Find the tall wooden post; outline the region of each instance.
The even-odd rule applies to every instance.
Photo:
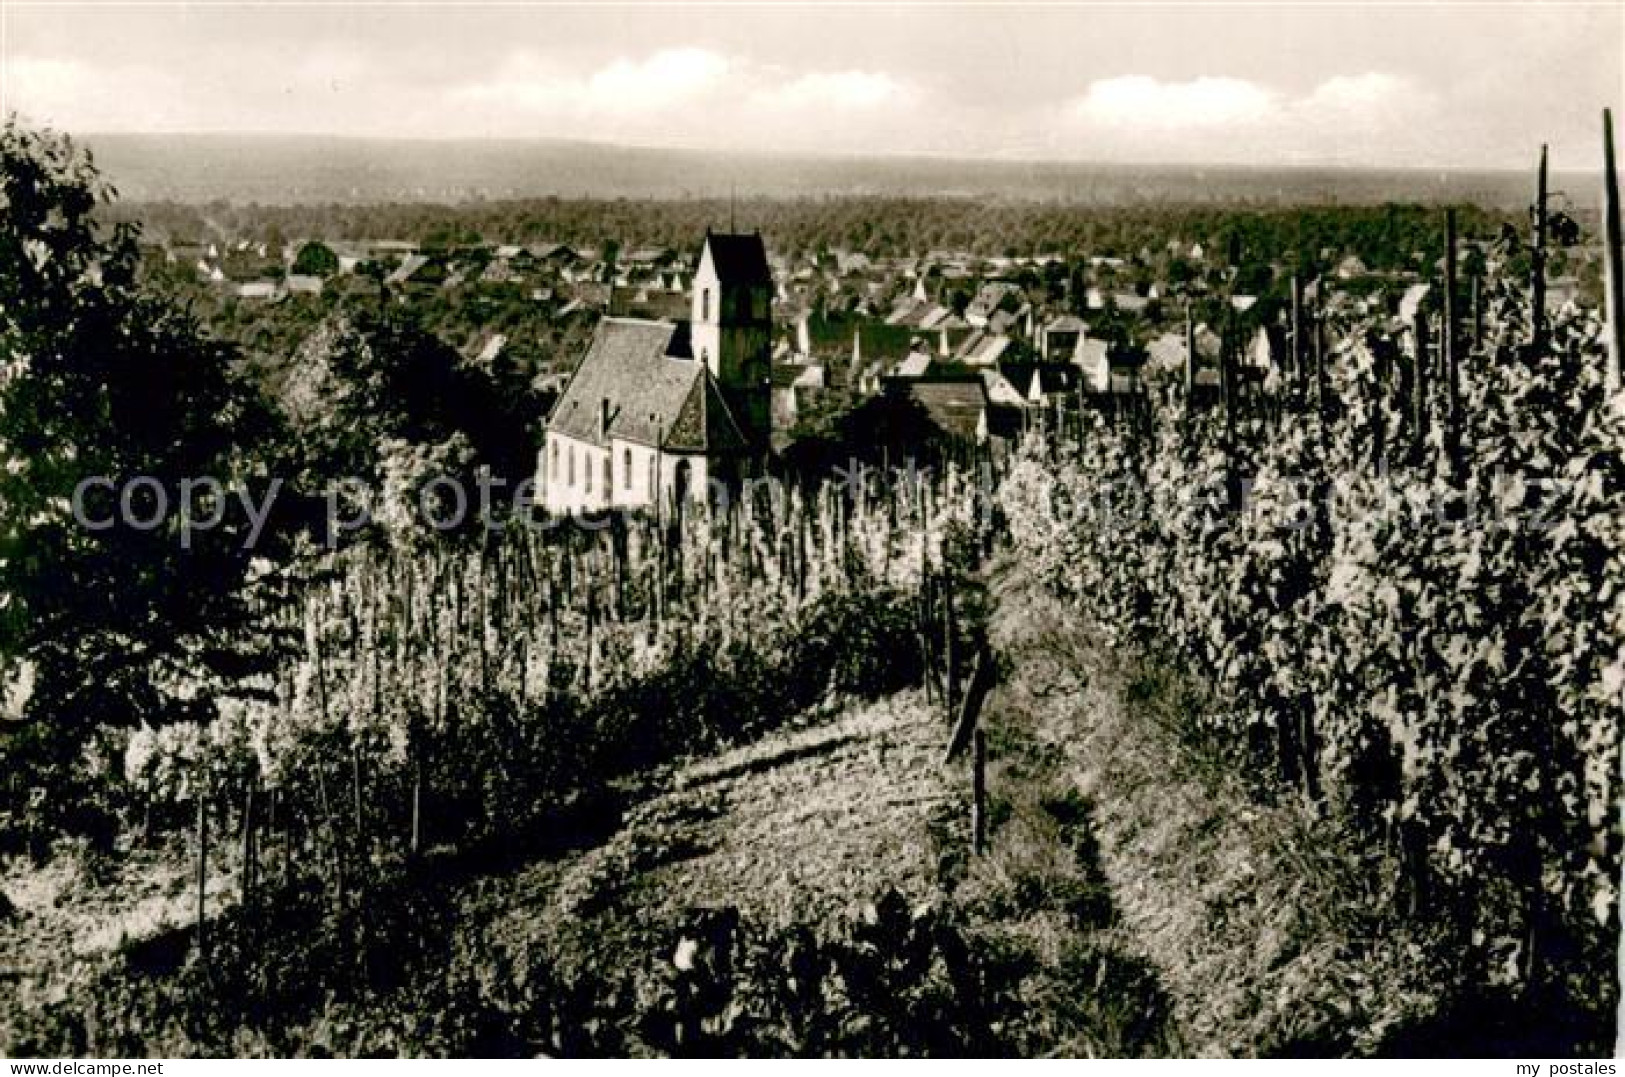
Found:
[[[1294,273],[1291,280],[1291,375],[1294,380],[1301,382],[1303,378],[1304,350],[1302,343],[1302,287],[1299,275]]]
[[[256,789],[257,781],[251,780],[246,790],[243,813],[240,857],[241,863],[240,886],[240,902],[246,908],[252,903],[258,872],[258,839],[256,830],[257,822],[256,812],[257,806]]]
[[[1453,468],[1460,467],[1461,431],[1462,419],[1459,386],[1459,355],[1457,291],[1456,218],[1455,209],[1447,209],[1445,223],[1445,272],[1441,338],[1441,346],[1444,356],[1446,403],[1446,444]]]
[[[1241,507],[1240,484],[1237,469],[1237,446],[1235,412],[1236,406],[1232,350],[1233,342],[1231,329],[1227,328],[1221,341],[1220,356],[1221,360],[1220,379],[1224,413],[1227,499],[1230,512],[1238,512]]]
[[[197,848],[196,869],[196,928],[195,937],[197,958],[201,965],[207,962],[206,911],[206,897],[208,842],[207,803],[207,780],[201,766],[197,788],[196,841]]]
[[[1625,361],[1625,268],[1622,264],[1621,216],[1619,186],[1615,154],[1611,110],[1603,109],[1604,142],[1604,205],[1603,209],[1605,240],[1606,288],[1605,301],[1609,350],[1607,370],[1607,385],[1610,391],[1617,391],[1621,387],[1622,365]]]
[[[944,643],[943,652],[945,719],[950,725],[954,720],[956,715],[956,705],[959,697],[956,670],[956,645],[957,628],[955,612],[954,583],[951,571],[945,570],[942,576],[944,616]]]
[[[1193,319],[1190,304],[1188,299],[1185,308],[1185,339],[1186,353],[1184,379],[1187,409],[1193,404],[1197,379],[1197,360]]]
[[[1413,420],[1412,424],[1413,452],[1416,459],[1420,460],[1424,451],[1428,428],[1428,330],[1425,306],[1419,302],[1415,314],[1412,328],[1414,340],[1414,360],[1412,366],[1412,402]]]
[[[976,855],[984,854],[986,849],[987,814],[986,807],[986,744],[984,732],[979,728],[973,732],[973,768],[972,775],[973,793],[972,812],[973,850]]]
[[[1475,274],[1472,279],[1471,288],[1471,313],[1473,329],[1470,350],[1475,353],[1481,350],[1484,344],[1483,300],[1483,281],[1481,275]]]
[[[1320,423],[1320,429],[1324,434],[1325,420],[1326,382],[1326,364],[1323,313],[1317,309],[1308,319],[1310,328],[1314,370],[1314,392],[1315,410]]]
[[[1542,144],[1537,185],[1537,200],[1534,208],[1535,230],[1531,262],[1532,286],[1531,342],[1533,354],[1537,357],[1544,353],[1546,344],[1546,290],[1545,269],[1547,256],[1546,247],[1548,183],[1548,147]]]

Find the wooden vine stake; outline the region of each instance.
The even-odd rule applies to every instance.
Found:
[[[1459,474],[1463,464],[1461,452],[1462,424],[1459,378],[1459,353],[1457,292],[1456,217],[1454,209],[1447,209],[1445,220],[1445,272],[1441,340],[1445,370],[1446,414],[1446,445],[1453,474]]]
[[[959,695],[956,674],[955,638],[957,634],[955,611],[954,582],[951,571],[944,571],[941,578],[943,602],[943,658],[945,722],[954,721],[956,704]]]
[[[1604,160],[1604,203],[1603,210],[1605,241],[1606,287],[1605,301],[1608,345],[1607,386],[1611,393],[1621,388],[1622,366],[1625,362],[1625,267],[1622,262],[1621,209],[1611,110],[1603,109]]]
[[[1604,177],[1605,297],[1608,347],[1607,386],[1611,394],[1616,394],[1621,386],[1621,367],[1625,357],[1625,252],[1622,247],[1620,199],[1611,110],[1603,109],[1604,148]],[[1625,995],[1621,996],[1616,1023],[1616,1058],[1625,1050]],[[1618,900],[1617,923],[1625,922],[1625,864],[1622,864]],[[1625,791],[1620,796],[1620,825],[1625,828]],[[1621,745],[1622,768],[1625,768],[1625,745]]]
[[[984,731],[976,729],[973,734],[973,756],[972,779],[973,788],[972,811],[973,849],[975,855],[983,855],[986,850],[987,815],[986,806],[986,743]]]
[[[1412,425],[1413,453],[1416,459],[1420,460],[1425,450],[1428,426],[1428,329],[1425,303],[1418,302],[1412,327],[1414,340],[1414,360],[1412,366],[1413,421]]]
[[[206,909],[206,894],[208,847],[208,835],[206,774],[200,765],[197,788],[196,841],[197,848],[196,867],[196,926],[195,937],[197,961],[206,968],[207,960]]]
[[[1227,330],[1221,342],[1220,356],[1221,362],[1220,377],[1224,419],[1227,499],[1230,513],[1238,512],[1242,509],[1241,486],[1237,465],[1237,443],[1235,413],[1236,406],[1232,350],[1233,344],[1233,333]]]
[[[1542,144],[1537,183],[1537,197],[1534,209],[1534,238],[1531,262],[1532,287],[1531,342],[1533,356],[1544,354],[1546,339],[1546,282],[1545,278],[1548,184],[1548,147]]]
[[[1301,384],[1304,372],[1305,351],[1302,345],[1302,311],[1303,303],[1301,277],[1295,273],[1291,279],[1291,376]]]
[[[1194,326],[1190,304],[1188,300],[1185,307],[1185,345],[1186,353],[1185,360],[1184,381],[1187,409],[1194,405],[1196,387],[1197,359]],[[1082,412],[1081,396],[1083,390],[1080,380],[1080,423]],[[1080,442],[1082,437],[1080,425]]]

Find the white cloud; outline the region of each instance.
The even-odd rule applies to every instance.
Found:
[[[465,130],[614,138],[654,143],[721,144],[732,146],[858,149],[897,135],[904,115],[920,98],[917,88],[886,73],[859,70],[799,71],[761,64],[699,48],[661,50],[643,57],[620,57],[595,70],[571,72],[530,53],[513,54],[488,78],[456,87],[446,96]]]
[[[1359,113],[1386,106],[1404,97],[1409,89],[1407,81],[1391,74],[1380,72],[1369,72],[1357,75],[1338,75],[1325,80],[1303,99],[1302,106],[1311,112],[1326,111]]]
[[[1424,132],[1440,130],[1439,98],[1410,80],[1384,71],[1333,75],[1295,95],[1272,86],[1239,78],[1207,76],[1185,81],[1162,81],[1146,75],[1128,75],[1095,81],[1064,107],[1051,144],[1058,154],[1159,162],[1255,163],[1264,161],[1376,163],[1394,159],[1419,161],[1434,155]]]
[[[583,95],[590,107],[616,111],[630,111],[647,108],[663,108],[690,101],[718,88],[727,80],[731,65],[726,57],[697,47],[660,50],[642,60],[619,59],[592,75],[585,85]]]
[[[1276,95],[1262,86],[1244,79],[1206,76],[1183,82],[1164,82],[1145,75],[1130,75],[1094,81],[1072,107],[1074,112],[1086,120],[1108,127],[1144,126],[1166,129],[1192,127],[1204,128],[1254,123],[1269,117],[1278,106]]]

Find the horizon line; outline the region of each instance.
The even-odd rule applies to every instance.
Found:
[[[1079,157],[1029,156],[1000,153],[969,155],[962,152],[917,149],[896,151],[795,148],[722,147],[700,144],[656,144],[608,141],[559,135],[402,135],[333,132],[208,129],[184,130],[105,130],[73,132],[49,123],[37,126],[63,133],[78,141],[105,138],[185,138],[299,140],[368,143],[489,145],[510,144],[550,144],[639,153],[667,152],[717,154],[766,159],[793,158],[840,161],[917,161],[977,165],[1088,167],[1125,170],[1186,169],[1217,169],[1263,173],[1322,171],[1417,173],[1471,173],[1513,175],[1537,169],[1539,149],[1532,150],[1528,168],[1499,164],[1361,164],[1343,160],[1298,161],[1286,160],[1263,164],[1217,160],[1127,161]],[[1601,176],[1604,169],[1598,168],[1553,168],[1553,175]]]

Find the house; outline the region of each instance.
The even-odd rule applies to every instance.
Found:
[[[895,366],[892,376],[899,378],[918,378],[926,376],[932,368],[932,357],[929,352],[922,350],[914,350]]]
[[[889,397],[906,401],[920,410],[929,428],[928,434],[949,442],[974,443],[979,440],[983,419],[988,403],[981,378],[975,375],[943,375],[935,377],[888,380],[884,389]]]
[[[995,386],[989,386],[989,397],[1000,403],[1018,403],[1024,406],[1038,408],[1052,406],[1056,400],[1076,392],[1081,382],[1080,369],[1068,363],[1030,362],[1016,362],[1006,361],[998,364],[1002,384],[996,384],[998,396],[994,395]],[[1005,385],[1015,390],[1017,400],[1011,401]]]
[[[1019,409],[1026,406],[1026,394],[1023,388],[1018,386],[1014,377],[1019,379],[1019,371],[1013,370],[1008,374],[1003,366],[992,366],[981,369],[980,373],[983,379],[985,391],[991,404],[1003,407]]]
[[[1076,364],[1084,391],[1100,396],[1111,395],[1129,395],[1141,392],[1143,388],[1142,368],[1147,361],[1147,354],[1137,349],[1119,346],[1111,346],[1102,341],[1085,341],[1089,346],[1085,360]]]
[[[314,275],[291,274],[285,278],[285,290],[290,294],[302,294],[319,295],[323,292],[324,283],[322,278]]]
[[[996,363],[1011,345],[1011,337],[982,330],[972,334],[963,340],[955,356],[960,362],[974,366],[986,366]]]
[[[1110,382],[1109,349],[1107,341],[1098,339],[1084,338],[1079,341],[1072,358],[1073,364],[1079,368],[1082,373],[1085,388],[1092,392],[1104,392],[1108,390]]]
[[[420,254],[408,254],[384,281],[387,286],[399,286],[439,287],[447,278],[449,269],[443,260]]]
[[[1004,281],[992,281],[983,284],[966,308],[965,319],[971,326],[979,328],[986,327],[995,315],[1002,310],[1014,311],[1020,304],[1021,290],[1016,284]]]
[[[818,364],[780,363],[773,366],[771,371],[772,389],[771,411],[774,429],[781,430],[794,426],[805,406],[828,386],[825,366]]]
[[[650,320],[681,320],[688,311],[689,301],[687,296],[652,285],[634,286],[613,288],[610,296],[609,315],[613,317],[626,317]]]
[[[1038,343],[1040,354],[1047,360],[1066,360],[1071,358],[1079,342],[1088,332],[1088,326],[1081,318],[1068,314],[1052,318],[1041,328]]]
[[[680,504],[706,496],[711,483],[732,483],[752,473],[771,442],[770,362],[772,281],[761,236],[706,233],[686,321],[605,318],[598,325],[589,349],[548,417],[538,483],[546,510],[555,514]]]

